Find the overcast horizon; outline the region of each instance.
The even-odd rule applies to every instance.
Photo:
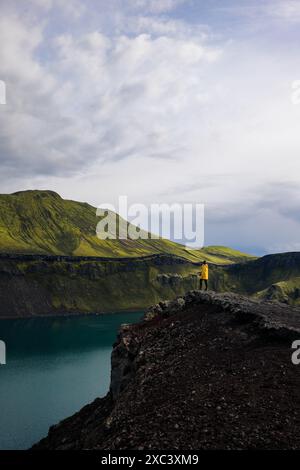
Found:
[[[130,203],[192,203],[205,204],[205,245],[224,245],[254,254],[300,250],[299,183],[300,165],[299,152],[300,100],[297,95],[300,77],[300,58],[298,48],[300,36],[300,0],[251,1],[223,0],[97,0],[0,0],[0,79],[6,83],[7,105],[0,105],[0,130],[1,194],[30,189],[49,189],[57,192],[64,198],[87,202],[95,206],[105,203],[117,204],[119,195],[127,195]]]

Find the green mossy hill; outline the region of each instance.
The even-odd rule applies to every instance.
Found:
[[[258,258],[256,257],[227,247],[221,246],[208,246],[197,251],[197,256],[200,260],[205,260],[208,262],[218,264],[233,264],[253,260]]]
[[[283,281],[272,284],[271,286],[257,293],[256,296],[258,299],[265,300],[277,301],[282,303],[286,303],[292,305],[300,305],[300,277],[295,277],[295,278],[287,281]]]
[[[52,191],[32,190],[34,191],[23,191],[7,195],[0,195],[0,253],[41,254],[82,256],[119,257],[136,257],[161,253],[176,255],[192,261],[199,261],[204,258],[211,262],[222,264],[238,262],[251,259],[251,256],[223,247],[208,247],[201,250],[186,250],[184,246],[164,239],[112,240],[100,240],[96,235],[96,228],[100,218],[96,216],[96,208],[86,203],[62,199],[58,194]],[[117,228],[121,222],[128,224],[117,215]]]
[[[216,266],[211,270],[210,285],[214,290],[221,292],[230,291],[257,297],[262,299],[273,300],[288,303],[292,305],[300,303],[300,252],[290,252],[264,256],[259,259],[237,264],[220,267]]]

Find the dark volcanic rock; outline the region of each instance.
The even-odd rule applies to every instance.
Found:
[[[105,398],[97,400],[72,417],[51,428],[47,437],[36,445],[34,449],[172,449],[176,450],[217,449],[275,449],[300,448],[300,368],[291,363],[291,340],[300,339],[300,310],[282,304],[255,301],[232,294],[193,291],[175,301],[161,303],[149,310],[142,323],[122,327],[112,354],[112,371],[111,390]]]

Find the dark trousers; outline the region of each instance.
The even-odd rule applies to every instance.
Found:
[[[202,290],[202,285],[204,281],[205,284],[205,290],[208,290],[208,281],[205,279],[200,279],[200,290]]]

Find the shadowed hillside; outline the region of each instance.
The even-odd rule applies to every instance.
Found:
[[[261,299],[278,301],[286,303],[295,304],[300,303],[300,252],[290,252],[268,255],[248,262],[219,267],[218,265],[211,270],[211,287],[217,291],[231,291],[257,297]]]
[[[154,255],[146,257],[132,258],[85,258],[33,255],[0,255],[0,317],[30,317],[38,315],[52,315],[114,312],[112,311],[143,309],[155,302],[165,299],[172,299],[179,294],[184,294],[187,290],[197,287],[197,278],[196,273],[199,269],[199,265],[191,263],[187,260],[169,255]]]

